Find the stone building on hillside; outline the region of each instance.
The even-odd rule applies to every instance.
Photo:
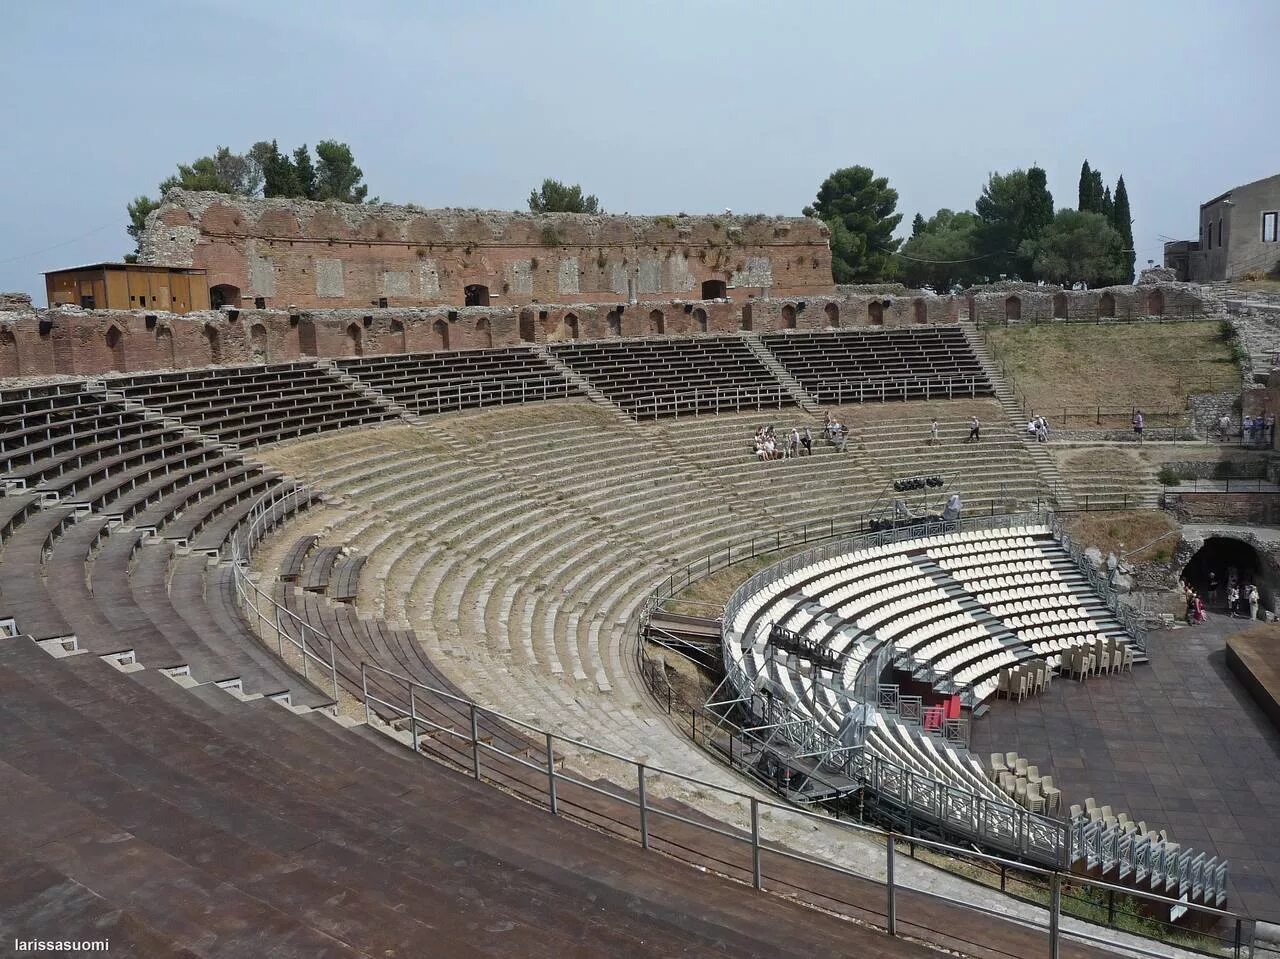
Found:
[[[1240,280],[1250,273],[1280,275],[1280,173],[1233,189],[1201,205],[1199,216],[1199,234],[1197,239],[1173,241],[1164,244],[1164,266],[1174,269],[1180,281],[1203,282]]]
[[[211,193],[171,191],[153,214],[140,241],[140,263],[207,270],[212,305],[252,308],[341,308],[455,306],[517,306],[536,303],[623,303],[659,299],[714,300],[831,292],[832,274],[827,226],[817,219],[756,216],[626,216],[571,214],[542,215],[457,209],[429,211],[410,206],[362,205],[278,199],[250,199]]]

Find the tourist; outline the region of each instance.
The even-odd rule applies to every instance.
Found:
[[[1268,448],[1274,447],[1275,429],[1275,417],[1273,413],[1268,413],[1265,418],[1264,423],[1266,442]]]
[[[1029,419],[1026,428],[1026,432],[1030,435],[1036,435],[1038,432],[1038,418],[1034,417]]]
[[[1221,438],[1224,442],[1231,433],[1231,420],[1229,414],[1225,413],[1218,419],[1217,428]]]
[[[931,420],[929,445],[936,446],[939,444],[939,424],[937,418],[935,417]]]
[[[1048,429],[1047,420],[1042,416],[1038,416],[1035,421],[1037,441],[1043,443],[1047,442],[1048,438]]]
[[[790,457],[798,457],[800,452],[801,440],[800,434],[798,428],[793,427],[791,431],[788,452]]]
[[[812,437],[810,429],[806,426],[801,436],[801,442],[804,452],[811,456],[813,455],[812,444]]]
[[[1207,618],[1207,614],[1202,600],[1200,596],[1196,595],[1194,599],[1194,618],[1197,625],[1205,622]]]
[[[1132,425],[1133,431],[1138,441],[1142,442],[1145,426],[1145,419],[1140,409],[1136,410],[1133,415],[1132,420]]]
[[[1185,614],[1187,625],[1195,625],[1196,621],[1197,607],[1197,598],[1193,589],[1188,588],[1186,592],[1185,601]]]
[[[1240,593],[1236,585],[1233,583],[1228,587],[1227,600],[1227,606],[1229,614],[1231,618],[1237,618]]]
[[[1211,603],[1218,601],[1219,585],[1215,571],[1210,570],[1208,574],[1208,587],[1207,594]]]
[[[1256,621],[1258,617],[1258,612],[1260,597],[1256,584],[1250,583],[1246,594],[1250,621]]]
[[[965,441],[966,443],[980,441],[980,422],[976,415],[971,417],[969,428],[969,434]]]

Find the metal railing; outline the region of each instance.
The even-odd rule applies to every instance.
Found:
[[[819,386],[805,390],[817,403],[846,404],[903,400],[935,400],[990,396],[994,391],[986,375],[968,375],[970,376],[869,378],[862,380]]]
[[[393,715],[408,734],[407,748],[438,759],[439,743],[450,743],[448,763],[479,781],[509,788],[514,777],[520,784],[519,797],[548,811],[704,869],[709,861],[723,875],[762,891],[776,891],[788,898],[845,915],[855,915],[894,937],[906,923],[944,944],[967,945],[955,928],[931,928],[936,913],[904,907],[899,892],[911,892],[913,901],[942,904],[1043,933],[1045,954],[1056,959],[1064,939],[1115,949],[1117,939],[1084,922],[1064,929],[1071,905],[1062,895],[1067,887],[1090,891],[1099,896],[1135,900],[1148,916],[1183,909],[1224,930],[1209,937],[1235,958],[1250,955],[1255,923],[1238,913],[1017,861],[944,843],[918,838],[761,797],[630,758],[578,739],[554,733],[454,694],[363,661],[361,698],[368,716],[380,711]],[[1037,887],[1042,895],[1021,897],[1043,907],[1045,911],[1013,917],[971,895],[961,898],[906,883],[898,878],[905,849],[912,858],[922,852],[974,862]],[[790,847],[780,836],[795,833],[795,824],[807,824],[806,832],[821,825],[854,832],[884,848],[881,869],[861,871]],[[745,811],[740,825],[691,815],[684,806],[652,800],[659,784],[683,783],[716,802],[719,807]],[[567,753],[585,754],[623,765],[632,785],[620,786],[572,774],[564,761]],[[533,746],[515,752],[479,731],[496,723],[512,728]],[[371,692],[369,675],[407,688],[408,708]],[[902,778],[886,764],[868,775],[895,780],[882,783],[883,792],[912,789],[910,777]],[[1135,955],[1167,958],[1168,948],[1149,949],[1135,936],[1121,946]],[[460,719],[443,721],[442,702]],[[1157,927],[1173,926],[1155,919]]]
[[[629,395],[613,400],[636,419],[656,419],[666,416],[713,414],[727,412],[758,411],[794,406],[796,401],[785,387],[780,384],[769,386],[745,387],[716,387],[672,392],[668,391]]]
[[[1093,588],[1102,598],[1115,617],[1133,638],[1138,649],[1146,653],[1146,630],[1142,623],[1143,619],[1142,611],[1130,604],[1121,601],[1119,592],[1096,570],[1065,528],[1057,514],[1049,513],[1049,524],[1053,536],[1070,556],[1077,568]]]
[[[1072,875],[1064,870],[1040,867],[943,843],[902,835],[782,802],[775,802],[636,760],[573,738],[553,733],[443,689],[424,684],[367,661],[360,662],[360,698],[368,723],[377,710],[409,722],[410,749],[457,767],[457,757],[432,752],[432,746],[448,739],[470,758],[469,771],[475,779],[509,787],[511,769],[523,770],[546,790],[531,794],[526,788],[519,795],[557,815],[562,815],[705,869],[709,857],[729,877],[827,910],[833,909],[871,921],[890,935],[898,934],[898,890],[1007,922],[1007,912],[980,904],[971,896],[960,898],[900,884],[894,873],[899,846],[983,864],[1005,876],[1010,870],[1037,883],[1043,894],[1045,913],[1013,920],[1018,925],[1044,932],[1046,953],[1056,959],[1063,939],[1113,947],[1115,938],[1097,935],[1092,925],[1063,930],[1063,888],[1067,883],[1112,897],[1123,896],[1144,903],[1144,911],[1182,909],[1228,927],[1231,935],[1220,940],[1238,959],[1252,949],[1254,921],[1237,913]],[[333,683],[336,704],[340,687],[334,640],[274,601],[248,578],[247,564],[257,543],[276,525],[310,503],[315,494],[304,488],[264,493],[231,541],[237,595],[255,625],[272,624],[280,640],[286,620],[297,625],[301,639],[287,637],[306,663],[323,668]],[[864,872],[793,850],[767,834],[769,823],[792,820],[844,827],[884,844],[884,876]],[[749,811],[749,828],[736,828],[722,821],[702,820],[648,800],[653,782],[664,779],[684,783]],[[634,775],[634,794],[607,788],[565,770],[556,744],[623,763]],[[502,740],[482,731],[482,718],[528,735],[521,742],[542,743],[542,755],[533,760],[527,747],[519,752],[503,749]],[[725,862],[721,846],[704,852],[688,845],[688,835],[703,835],[742,846],[748,866]],[[881,887],[883,913],[861,893],[842,896],[831,889],[833,875]],[[407,707],[371,692],[367,678],[371,672],[408,689]],[[945,942],[958,942],[954,929],[929,929],[927,913],[902,918]],[[588,809],[567,791],[577,790],[616,811],[602,820],[599,809]],[[440,711],[427,708],[431,701],[447,703],[468,721],[457,725]],[[1168,953],[1126,943],[1132,954],[1163,958]],[[883,764],[870,775],[893,779],[900,775]],[[663,836],[663,822],[686,830],[680,837]],[[723,727],[718,721],[703,723],[703,738]],[[506,775],[493,768],[494,758],[506,768]],[[797,885],[796,865],[806,871]],[[788,869],[771,873],[770,864]],[[693,739],[698,739],[696,714]]]

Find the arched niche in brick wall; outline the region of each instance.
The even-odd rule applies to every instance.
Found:
[[[789,303],[783,306],[781,313],[781,327],[784,329],[796,329],[797,324],[795,307]]]
[[[873,300],[868,303],[868,321],[870,325],[878,326],[884,324],[884,304],[879,300]]]
[[[665,334],[665,316],[661,310],[655,309],[650,312],[649,317],[649,324],[648,333],[656,335],[661,335]]]
[[[172,330],[167,327],[156,327],[155,334],[157,354],[163,365],[170,368],[176,368],[177,366],[174,340]]]
[[[206,324],[203,328],[203,333],[206,343],[210,363],[217,364],[222,362],[221,339],[218,329],[214,326],[210,324]]]
[[[1116,313],[1116,303],[1114,295],[1109,291],[1104,291],[1099,299],[1098,306],[1098,313],[1099,317],[1115,317]]]
[[[345,355],[359,356],[363,355],[363,330],[360,324],[356,323],[351,323],[346,327],[345,334]]]
[[[1008,296],[1005,301],[1005,318],[1007,322],[1016,322],[1021,320],[1022,312],[1022,302],[1019,296]]]
[[[266,327],[261,323],[254,323],[249,329],[249,342],[250,354],[254,363],[268,363],[268,336]]]
[[[750,332],[753,328],[753,307],[751,303],[747,303],[742,307],[741,318],[741,330]]]
[[[620,310],[616,308],[609,311],[606,317],[608,335],[618,337],[622,336],[622,315]]]
[[[399,353],[407,352],[407,345],[406,330],[403,322],[397,319],[393,319],[390,323],[390,328],[388,347],[388,352]]]
[[[708,329],[708,317],[705,309],[700,307],[694,309],[692,314],[694,323],[694,332],[699,333],[706,333]]]
[[[536,341],[535,315],[533,310],[525,309],[520,312],[518,322],[518,333],[521,341],[531,343]]]
[[[110,324],[105,332],[104,338],[107,349],[110,356],[111,368],[116,371],[123,372],[127,370],[125,351],[124,334],[116,325]]]
[[[1146,298],[1146,314],[1152,316],[1163,316],[1165,312],[1165,300],[1163,292],[1159,288],[1149,292]]]
[[[924,298],[916,298],[913,302],[913,321],[917,324],[927,324],[928,320],[928,311],[927,304]]]
[[[481,346],[485,348],[492,348],[494,344],[490,319],[482,317],[476,322],[476,330],[477,338]]]
[[[824,311],[827,321],[828,327],[838,328],[840,325],[840,312],[839,307],[834,301],[826,304]]]
[[[563,338],[567,340],[577,340],[579,335],[579,320],[575,313],[568,313],[563,317],[562,326]]]
[[[439,319],[433,323],[432,329],[434,337],[434,344],[437,350],[449,350],[450,346],[450,331],[448,323],[445,320]]]
[[[300,355],[313,357],[317,356],[317,334],[314,322],[310,319],[305,318],[300,320],[298,327],[299,351]]]
[[[19,375],[21,371],[16,338],[12,330],[8,327],[0,327],[0,375],[11,376]]]
[[[1068,310],[1068,298],[1064,292],[1057,292],[1053,298],[1053,318],[1058,319],[1067,319],[1069,315]]]

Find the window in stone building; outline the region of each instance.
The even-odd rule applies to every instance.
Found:
[[[703,300],[723,298],[726,296],[726,285],[725,281],[715,280],[702,281],[701,288],[701,294]]]
[[[80,305],[82,309],[91,310],[95,309],[95,299],[93,295],[80,296]]]
[[[1221,217],[1219,217],[1217,225],[1217,245],[1221,248],[1223,241],[1222,228],[1223,222]]]
[[[464,306],[486,306],[490,305],[490,295],[488,287],[480,284],[469,284],[464,289]]]
[[[255,309],[262,310],[266,309],[266,301],[264,297],[256,297],[254,301]]]
[[[1280,241],[1280,211],[1272,211],[1262,213],[1262,242],[1275,242]]]

